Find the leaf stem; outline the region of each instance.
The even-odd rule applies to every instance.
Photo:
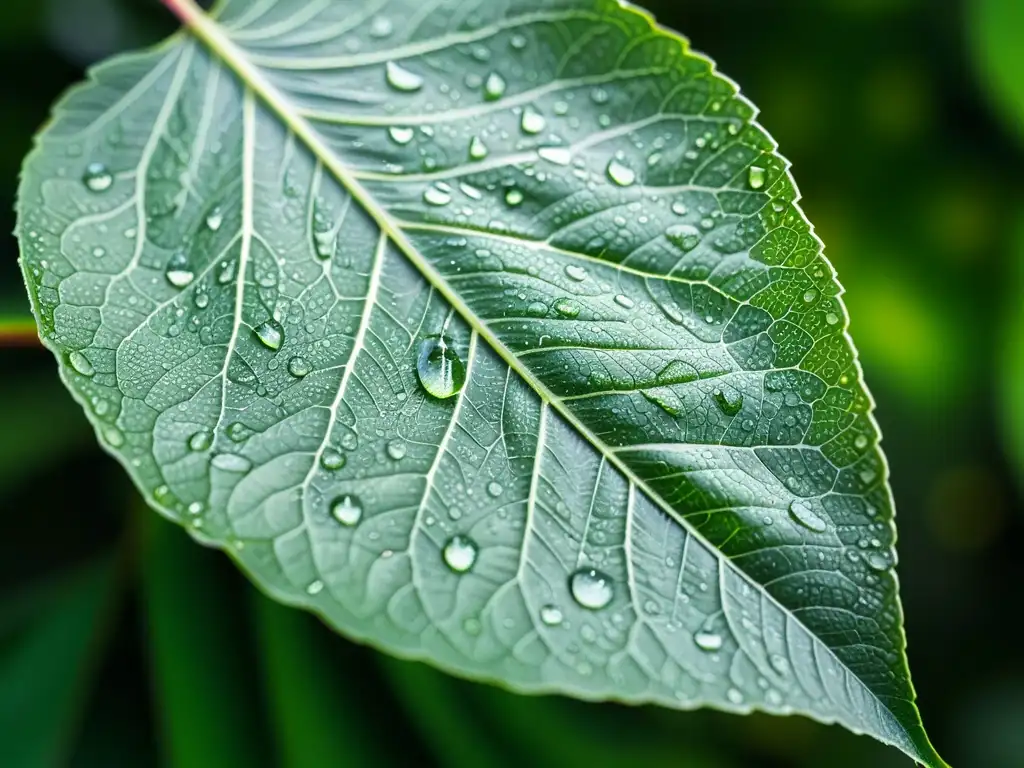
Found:
[[[19,317],[6,317],[0,316],[0,348],[27,347],[40,347],[37,325],[33,318]]]

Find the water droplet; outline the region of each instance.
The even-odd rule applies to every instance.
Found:
[[[88,165],[82,178],[83,182],[88,189],[93,192],[102,192],[108,190],[113,184],[113,176],[109,171],[106,166],[101,163],[95,162]]]
[[[570,149],[563,147],[543,147],[538,150],[538,155],[543,159],[554,164],[561,166],[566,166],[570,164],[572,160],[572,155]]]
[[[570,578],[570,591],[575,601],[582,607],[593,610],[598,610],[607,606],[613,598],[613,583],[611,577],[595,569],[579,569]]]
[[[528,106],[523,110],[521,121],[521,130],[527,134],[537,134],[544,130],[546,123],[545,117],[533,108]]]
[[[210,211],[205,220],[205,223],[208,229],[212,231],[218,231],[223,222],[223,214],[219,206],[216,206]]]
[[[469,147],[469,155],[472,160],[481,160],[487,157],[490,151],[480,137],[476,136],[471,141]]]
[[[396,144],[404,146],[411,142],[414,137],[414,129],[410,127],[401,127],[393,126],[388,129],[389,138]]]
[[[744,699],[742,693],[738,690],[734,688],[729,688],[726,695],[729,701],[735,705],[742,704]]]
[[[338,522],[345,526],[352,527],[356,525],[360,522],[363,512],[362,506],[357,496],[345,495],[334,500],[331,505],[330,511],[333,518]]]
[[[552,604],[544,605],[540,610],[540,616],[542,623],[548,626],[558,626],[563,622],[564,618],[562,611],[556,606]]]
[[[188,441],[188,446],[190,450],[198,452],[207,450],[212,443],[212,437],[210,433],[206,431],[200,431],[193,434]]]
[[[734,416],[739,413],[742,408],[744,400],[742,394],[737,394],[734,400],[730,400],[723,390],[719,389],[714,389],[713,396],[716,404],[723,414],[727,416]]]
[[[211,461],[211,465],[223,471],[238,473],[244,473],[248,471],[252,465],[251,461],[241,455],[229,453],[222,453],[214,456]]]
[[[635,303],[632,299],[627,296],[623,294],[619,294],[614,297],[615,302],[626,309],[630,309],[634,307]]]
[[[510,39],[510,44],[513,49],[520,50],[526,46],[527,42],[526,37],[520,34],[514,34]]]
[[[888,570],[890,566],[890,561],[886,554],[879,552],[871,552],[866,555],[865,559],[869,567],[878,572],[883,572]]]
[[[173,256],[169,262],[165,272],[165,276],[168,282],[173,286],[180,289],[184,288],[191,284],[194,279],[194,272],[189,268],[187,257],[184,252],[180,251]]]
[[[442,553],[444,561],[455,573],[465,573],[472,568],[477,558],[478,550],[476,543],[468,537],[460,534],[452,537],[445,545]]]
[[[465,381],[466,371],[463,362],[441,336],[424,339],[420,346],[417,362],[417,373],[421,384],[428,393],[437,399],[447,399],[457,394],[462,388]]]
[[[386,447],[387,454],[392,460],[399,461],[405,457],[407,453],[407,444],[402,439],[396,439],[389,442]]]
[[[701,232],[694,226],[686,224],[672,226],[667,229],[665,234],[668,240],[685,252],[691,251],[701,242],[702,236]]]
[[[507,190],[505,196],[505,200],[508,205],[514,207],[519,205],[523,202],[524,196],[521,190],[512,187],[511,189]]]
[[[636,173],[630,168],[617,160],[614,159],[609,162],[606,171],[610,180],[619,186],[626,187],[633,185],[636,180]]]
[[[306,589],[307,594],[311,595],[311,596],[319,594],[324,588],[324,583],[320,580],[315,580],[309,584]]]
[[[710,652],[720,650],[723,644],[723,637],[719,634],[704,630],[700,630],[694,634],[693,639],[697,646],[702,650]]]
[[[254,333],[259,340],[264,346],[273,351],[277,351],[281,346],[283,342],[283,330],[279,324],[272,320],[268,320],[254,328]]]
[[[91,362],[85,356],[82,352],[75,350],[68,355],[68,362],[75,371],[81,375],[91,377],[95,374],[95,369]]]
[[[577,265],[567,265],[564,270],[567,276],[574,281],[581,282],[587,278],[587,273],[585,269]]]
[[[382,38],[387,37],[393,33],[393,24],[386,16],[375,16],[371,22],[370,29],[371,36],[378,38]]]
[[[424,201],[431,205],[440,207],[447,205],[451,202],[451,189],[447,184],[439,183],[429,187],[424,191],[423,196]]]
[[[195,294],[193,301],[194,305],[197,309],[204,309],[208,306],[210,301],[209,294],[204,292],[200,292]]]
[[[839,321],[839,317],[835,312],[830,312],[826,314],[826,323],[829,325],[836,325]]]
[[[333,449],[326,449],[321,455],[320,461],[321,465],[325,470],[334,471],[344,467],[347,460],[345,454]]]
[[[290,359],[288,365],[288,370],[291,375],[300,378],[307,376],[312,371],[312,367],[308,360],[300,356],[297,356]]]
[[[422,86],[424,81],[422,77],[400,66],[394,62],[388,61],[386,64],[386,79],[388,84],[396,90],[403,92],[413,92],[419,90]]]
[[[688,209],[686,205],[680,201],[672,202],[671,208],[672,212],[680,216],[686,215],[688,213]]]
[[[764,186],[766,179],[766,169],[756,166],[749,167],[748,180],[750,187],[755,190],[760,189]]]
[[[577,317],[580,312],[580,307],[578,303],[568,298],[563,298],[557,300],[554,304],[554,308],[558,314],[571,319]]]
[[[827,531],[827,524],[811,507],[805,500],[798,499],[790,503],[789,512],[791,516],[796,522],[812,531],[819,533]]]
[[[500,99],[504,94],[506,90],[507,84],[504,78],[498,72],[492,72],[487,76],[484,86],[484,96],[487,101],[494,101]]]
[[[491,481],[487,487],[487,491],[489,495],[496,498],[500,496],[503,492],[503,488],[501,484],[495,481]]]
[[[815,289],[810,289],[805,292],[803,296],[804,302],[809,304],[813,302],[817,299],[818,295],[818,291]]]

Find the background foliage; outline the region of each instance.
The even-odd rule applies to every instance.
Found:
[[[1019,178],[1024,160],[1024,8],[1018,0],[775,0],[647,0],[644,4],[713,58],[763,110],[761,120],[791,159],[808,211],[847,289],[852,328],[876,400],[898,506],[901,578],[911,661],[925,721],[939,750],[956,766],[1024,767],[1024,654],[1005,617],[1024,584],[1024,563],[1016,546],[1024,531],[1024,200]],[[9,766],[314,766],[383,764],[589,766],[903,766],[907,759],[879,744],[797,718],[747,717],[586,704],[559,698],[525,698],[446,677],[425,666],[396,662],[339,638],[305,615],[276,606],[255,592],[222,555],[202,549],[141,505],[120,469],[99,451],[81,413],[57,379],[51,356],[35,348],[0,351],[0,498],[7,530],[0,540],[0,763]],[[18,168],[53,100],[93,62],[114,52],[159,40],[175,25],[154,0],[43,0],[0,4],[0,66],[9,73],[0,102],[0,229],[10,233]],[[0,238],[0,315],[28,316],[13,237]]]

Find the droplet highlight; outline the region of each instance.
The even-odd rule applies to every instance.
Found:
[[[453,571],[461,574],[469,571],[475,563],[478,553],[478,548],[475,542],[467,536],[459,534],[452,537],[445,545],[442,553],[445,564]]]

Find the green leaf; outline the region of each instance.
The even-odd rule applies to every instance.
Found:
[[[48,585],[42,590],[33,590],[32,597],[45,604],[45,611],[0,658],[0,742],[4,765],[13,768],[40,768],[65,764],[84,710],[90,679],[95,671],[112,610],[116,591],[116,563],[114,557],[105,557],[74,574],[51,600],[52,586]],[[13,599],[13,613],[23,613],[24,603],[15,594],[0,603],[0,624],[4,624]]]
[[[1024,216],[1021,216],[1015,229],[1012,243],[1011,272],[1008,290],[1005,295],[1005,308],[1001,324],[999,352],[997,356],[997,380],[999,388],[1000,414],[999,422],[1011,462],[1016,469],[1019,480],[1024,484]]]
[[[18,205],[23,268],[43,336],[107,446],[158,510],[234,556],[276,600],[317,611],[342,632],[396,654],[525,691],[744,712],[800,713],[873,735],[929,765],[942,765],[921,728],[906,664],[895,573],[893,509],[885,465],[834,274],[800,208],[788,167],[732,82],[637,9],[609,0],[474,4],[399,0],[384,4],[233,0],[212,20],[188,2],[172,2],[191,29],[155,51],[114,59],[63,100],[26,164]]]
[[[969,13],[968,22],[976,67],[984,89],[1008,124],[1024,132],[1024,52],[1020,45],[1020,32],[1024,27],[1024,5],[1017,0],[974,0],[968,5]]]

